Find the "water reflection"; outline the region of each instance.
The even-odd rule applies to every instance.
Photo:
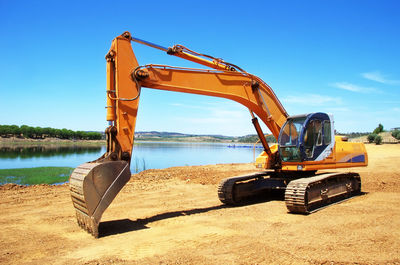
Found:
[[[73,154],[84,154],[99,153],[103,147],[99,146],[32,146],[28,147],[14,146],[12,147],[0,147],[0,158],[5,159],[18,159],[16,158],[24,159],[28,159],[40,157],[67,156]]]
[[[141,142],[134,145],[131,162],[131,173],[138,172],[147,169],[151,169],[164,168],[176,166],[199,165],[203,165],[223,163],[245,163],[252,162],[253,158],[253,148],[231,148],[230,144],[214,143],[195,143],[147,142]],[[0,147],[0,169],[41,167],[76,167],[86,162],[98,159],[106,150],[105,146],[52,146],[12,147]]]

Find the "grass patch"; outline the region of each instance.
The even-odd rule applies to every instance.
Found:
[[[7,169],[0,169],[0,184],[13,183],[23,185],[48,184],[52,184],[61,183],[68,181],[69,177],[73,170],[73,168],[69,167],[37,167],[35,168],[29,168]]]

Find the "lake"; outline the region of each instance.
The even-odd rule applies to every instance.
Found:
[[[227,163],[248,163],[253,161],[253,151],[252,144],[236,144],[234,148],[232,144],[222,143],[182,143],[160,142],[140,142],[134,145],[133,154],[131,162],[131,173],[139,172],[146,169],[158,169],[177,166],[201,165]],[[45,146],[40,146],[36,147],[0,147],[0,169],[43,167],[76,167],[82,163],[95,160],[105,152],[105,147],[93,146],[86,147],[72,146],[63,147]],[[260,153],[262,149],[256,147],[256,156]]]

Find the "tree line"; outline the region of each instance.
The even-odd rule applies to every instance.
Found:
[[[345,136],[351,139],[354,138],[356,138],[368,135],[369,134],[371,133],[367,132],[356,132],[346,133],[342,133],[335,131],[335,135],[338,135]]]
[[[259,139],[258,135],[254,134],[255,135],[251,134],[253,135],[249,135],[238,137],[238,141],[244,143],[255,143],[260,140]],[[267,142],[270,143],[276,143],[276,140],[274,136],[272,135],[267,135],[266,138]]]
[[[98,132],[75,131],[63,128],[64,129],[57,129],[49,127],[33,127],[25,125],[20,126],[14,125],[0,125],[0,136],[4,138],[7,137],[28,138],[31,139],[43,139],[48,137],[61,139],[80,140],[99,140],[103,138],[102,134]]]

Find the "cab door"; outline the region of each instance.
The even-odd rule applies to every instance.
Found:
[[[329,155],[331,150],[326,150],[331,148],[332,137],[331,132],[331,123],[328,115],[325,114],[326,118],[324,115],[314,115],[317,117],[311,117],[307,120],[303,131],[302,144],[301,149],[302,153],[303,161],[319,161],[325,159]]]

